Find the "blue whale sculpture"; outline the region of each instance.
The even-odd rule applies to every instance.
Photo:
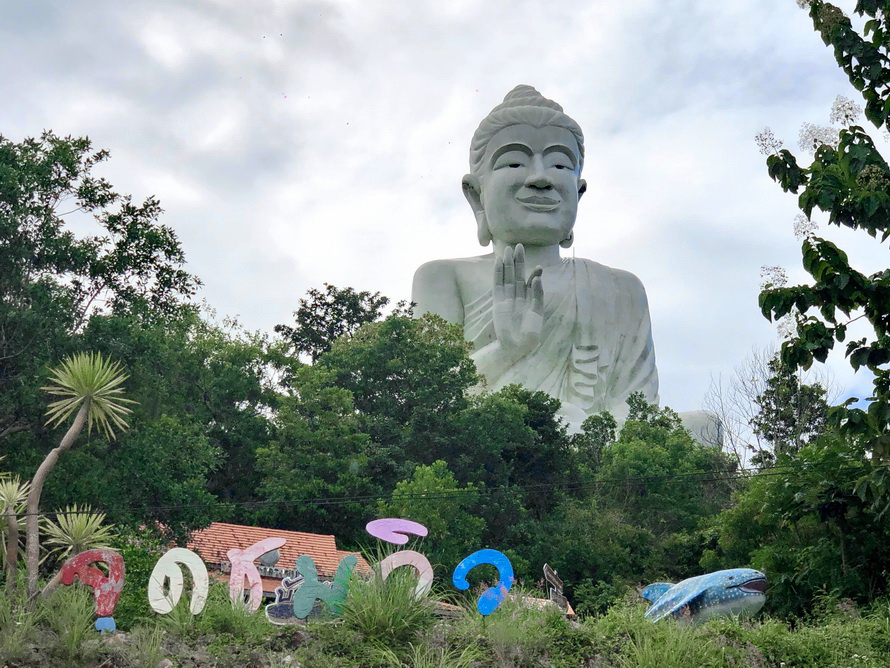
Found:
[[[650,584],[640,594],[652,604],[644,616],[654,623],[670,615],[682,623],[695,625],[717,616],[749,616],[755,614],[764,605],[767,581],[765,575],[759,571],[751,569],[729,569],[686,579],[676,584],[661,582]]]

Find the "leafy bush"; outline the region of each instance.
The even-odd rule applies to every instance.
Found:
[[[126,571],[125,585],[115,607],[114,618],[118,629],[129,630],[139,622],[147,619],[154,621],[157,615],[150,608],[146,592],[150,576],[157,561],[166,549],[160,540],[144,535],[137,536],[121,530],[112,540],[112,547],[119,552],[125,561]]]

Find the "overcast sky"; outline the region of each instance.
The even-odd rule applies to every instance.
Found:
[[[481,254],[472,213],[461,192],[471,135],[482,118],[518,83],[528,83],[563,106],[585,131],[587,193],[580,203],[573,253],[638,274],[648,291],[663,403],[681,411],[700,407],[712,377],[729,374],[753,349],[777,341],[775,327],[760,316],[757,306],[761,265],[783,265],[793,282],[803,280],[799,242],[792,233],[797,201],[772,182],[752,137],[766,125],[807,163],[796,143],[802,122],[825,123],[836,95],[856,96],[795,0],[563,0],[552,2],[529,0],[319,0],[143,2],[0,0],[0,134],[17,142],[48,127],[61,134],[86,135],[113,155],[101,173],[137,199],[158,196],[186,251],[189,269],[204,281],[202,296],[222,315],[237,316],[247,328],[270,331],[276,323],[289,322],[301,296],[326,282],[408,300],[414,271],[425,260]],[[865,235],[820,229],[847,249],[855,266],[870,273],[886,265],[886,251]],[[841,355],[832,364],[843,395],[867,393],[869,379],[851,374]]]

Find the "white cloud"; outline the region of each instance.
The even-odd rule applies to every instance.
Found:
[[[767,124],[790,145],[802,122],[824,122],[836,94],[854,94],[806,17],[792,2],[655,2],[496,0],[489,2],[395,3],[354,0],[253,3],[213,0],[143,4],[79,1],[13,6],[0,29],[0,88],[8,103],[1,133],[16,138],[51,127],[65,133],[86,134],[115,155],[103,172],[121,191],[159,197],[189,256],[192,270],[206,282],[205,295],[222,314],[239,314],[247,326],[266,328],[288,319],[306,290],[325,282],[381,291],[394,299],[408,298],[414,268],[428,259],[479,254],[473,218],[460,190],[470,138],[480,119],[517,83],[529,83],[562,104],[586,131],[588,193],[581,202],[574,253],[636,272],[648,287],[664,401],[678,409],[697,408],[713,374],[727,373],[753,348],[773,339],[775,328],[757,313],[759,267],[765,264],[785,266],[792,282],[804,279],[792,226],[796,201],[771,182],[752,138]],[[854,260],[870,271],[886,265],[885,251],[860,235],[831,229]],[[846,383],[858,383],[840,359],[833,362]]]

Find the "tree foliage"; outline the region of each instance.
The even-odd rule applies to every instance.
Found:
[[[326,283],[324,292],[314,288],[309,290],[306,298],[300,299],[298,309],[294,312],[295,326],[280,324],[273,329],[292,344],[296,353],[307,355],[313,363],[323,354],[329,351],[334,342],[342,336],[354,333],[361,325],[378,320],[382,314],[382,310],[391,300],[378,292],[372,293],[366,291],[356,292],[352,287],[340,288]],[[399,302],[397,314],[406,315],[405,303]]]
[[[873,600],[888,591],[890,567],[890,525],[859,495],[853,492],[856,482],[871,466],[868,453],[860,441],[829,433],[789,454],[778,453],[774,467],[757,474],[738,493],[732,506],[716,518],[715,541],[701,560],[704,569],[728,568],[748,564],[767,573],[770,585],[768,604],[773,611],[786,615],[806,614],[820,596],[829,594],[838,598],[849,598],[862,603]]]
[[[107,180],[94,174],[94,169],[109,158],[107,150],[94,151],[88,138],[61,137],[46,131],[39,139],[29,138],[17,144],[0,135],[0,437],[33,428],[40,420],[40,402],[32,379],[43,375],[43,370],[78,349],[71,340],[95,313],[131,314],[144,319],[167,317],[179,310],[200,283],[182,268],[185,258],[174,230],[157,222],[162,211],[157,200],[151,197],[136,205],[131,196],[118,194]],[[85,227],[97,230],[92,234],[79,233]]]
[[[825,389],[818,382],[810,384],[802,383],[797,371],[784,364],[777,355],[768,364],[770,374],[766,380],[766,387],[753,399],[759,410],[751,419],[751,425],[755,433],[770,444],[772,451],[760,451],[758,460],[764,463],[774,460],[776,455],[794,452],[824,432],[828,406]]]
[[[476,486],[471,482],[462,488],[444,460],[438,460],[427,466],[420,465],[416,467],[411,478],[397,483],[390,499],[380,501],[377,509],[379,517],[399,517],[422,523],[429,531],[423,550],[434,565],[439,565],[446,572],[479,547],[486,522],[472,512],[480,501]]]
[[[890,368],[890,268],[866,275],[853,268],[846,253],[829,240],[809,235],[802,243],[803,266],[813,279],[812,284],[768,289],[760,294],[760,306],[765,316],[778,319],[796,310],[796,335],[782,346],[782,360],[790,366],[808,368],[814,360],[824,362],[836,343],[846,343],[846,354],[853,369],[867,368],[874,376],[874,394],[867,409],[848,407],[832,411],[831,419],[843,435],[864,439],[874,456],[872,469],[855,483],[860,491],[886,510],[890,505]],[[827,215],[828,223],[862,231],[884,242],[890,235],[890,168],[866,130],[848,120],[847,126],[840,130],[837,145],[823,144],[816,149],[814,160],[808,167],[802,167],[788,150],[777,151],[767,159],[769,174],[785,191],[798,194],[798,204],[809,219],[817,208]],[[821,0],[805,1],[814,26],[853,85],[863,95],[866,118],[879,128],[886,128],[890,107],[888,54],[890,50],[890,13],[886,1],[858,0],[854,11],[867,20],[861,34],[837,6]],[[846,342],[848,325],[863,317],[872,330],[868,336]]]

